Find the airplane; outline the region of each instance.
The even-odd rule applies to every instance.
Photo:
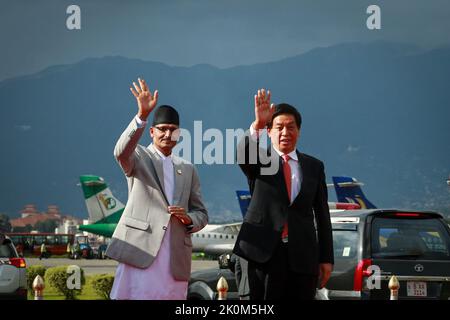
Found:
[[[217,256],[222,254],[231,252],[233,248],[242,223],[241,221],[236,223],[222,224],[209,224],[199,231],[191,235],[192,239],[193,248],[193,252],[202,252],[205,254],[213,256]]]
[[[112,193],[103,178],[93,175],[81,175],[80,180],[91,224],[79,226],[79,230],[107,237],[111,237],[124,210],[124,206]],[[192,234],[193,252],[202,252],[209,255],[218,255],[232,251],[242,222],[222,224],[209,224],[199,231]],[[347,193],[346,203],[342,202],[329,202],[330,211],[339,211],[360,209],[361,205],[357,203],[349,203],[351,197],[362,196],[364,200],[370,203],[365,197],[358,185],[357,189],[349,189],[350,193]],[[251,199],[250,191],[246,190],[237,190],[236,193],[243,219]],[[356,179],[350,178],[355,183],[357,183]],[[335,192],[339,193],[337,187]],[[342,187],[341,183],[338,187]]]
[[[364,194],[361,188],[364,184],[358,181],[354,177],[338,176],[332,176],[333,184],[327,184],[328,187],[334,187],[337,197],[338,201],[341,203],[350,203],[359,204],[362,209],[373,209],[377,207],[369,201]]]
[[[80,181],[89,217],[91,223],[86,225],[80,225],[78,230],[111,238],[125,207],[113,194],[102,177],[91,175],[81,175]],[[222,247],[227,248],[235,242],[235,237],[239,231],[241,223],[221,224],[209,224],[192,237],[193,243],[193,251],[198,252],[204,252],[208,254],[215,254],[223,251]]]
[[[125,207],[113,194],[102,177],[91,175],[81,175],[80,181],[89,217],[91,223],[86,225],[79,225],[78,230],[111,238]],[[223,224],[209,224],[192,236],[193,248],[193,252],[203,252],[211,255],[220,254],[224,252],[229,252],[229,248],[233,246],[240,228],[241,222],[237,223]]]
[[[231,252],[233,248],[242,223],[238,223],[218,225],[208,225],[203,229],[192,235],[193,243],[193,251],[201,251],[211,255],[218,255]],[[336,183],[339,183],[335,189],[339,199],[341,202],[328,202],[330,212],[340,212],[346,210],[354,210],[361,209],[363,204],[365,206],[370,205],[374,206],[367,200],[359,186],[347,189],[346,198],[340,197],[338,196],[342,194],[343,182],[349,179],[354,183],[358,183],[355,178],[343,177],[333,177],[333,181],[339,181]],[[237,190],[236,192],[242,216],[244,218],[252,196],[248,190]],[[362,198],[366,203],[359,201],[359,203],[352,202],[351,199],[358,199]],[[346,186],[350,187],[350,183]]]
[[[80,181],[89,217],[91,224],[83,225],[79,225],[79,230],[111,238],[125,207],[112,193],[103,178],[93,175],[80,175]]]

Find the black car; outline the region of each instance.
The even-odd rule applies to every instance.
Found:
[[[187,298],[189,300],[218,300],[217,285],[218,281],[222,276],[226,279],[228,286],[228,290],[227,299],[232,300],[239,299],[234,273],[229,269],[217,267],[218,268],[212,268],[191,272],[191,278],[189,284]]]
[[[319,296],[326,299],[353,299],[358,300],[375,299],[390,300],[389,281],[394,274],[400,282],[398,299],[441,299],[448,300],[450,296],[450,229],[441,214],[435,212],[370,209],[372,210],[349,210],[331,213],[335,263],[333,272],[329,281]],[[216,299],[216,283],[222,274],[229,284],[228,299],[237,299],[236,285],[234,275],[230,270],[218,268],[193,272],[189,284],[188,299]]]
[[[450,296],[450,229],[440,213],[432,212],[391,210],[357,210],[332,213],[334,251],[335,261],[334,270],[327,286],[329,299],[376,299],[387,300],[391,297],[388,286],[389,281],[394,274],[400,282],[398,299],[402,300],[411,299],[441,299],[448,300]]]

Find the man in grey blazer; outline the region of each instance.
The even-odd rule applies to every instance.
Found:
[[[138,113],[120,137],[115,147],[114,155],[127,178],[129,197],[124,211],[105,254],[119,263],[111,295],[112,299],[186,299],[187,283],[190,276],[192,246],[191,233],[201,230],[208,222],[207,210],[202,202],[198,175],[193,164],[172,154],[172,150],[176,145],[179,134],[179,114],[172,106],[161,106],[156,109],[150,133],[154,143],[147,147],[137,144],[144,131],[148,117],[156,106],[158,98],[158,90],[152,94],[144,80],[138,79],[139,85],[133,82],[134,88],[129,88],[137,100]]]

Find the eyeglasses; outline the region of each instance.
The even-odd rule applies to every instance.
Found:
[[[166,133],[168,130],[170,134],[171,134],[175,133],[173,132],[179,129],[178,127],[174,127],[162,126],[158,127],[157,126],[153,127],[155,128],[159,131],[163,133]]]

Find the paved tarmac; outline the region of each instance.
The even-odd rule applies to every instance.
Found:
[[[27,266],[38,265],[43,265],[46,267],[51,267],[67,265],[77,265],[84,269],[85,275],[102,274],[109,273],[114,274],[117,266],[118,262],[108,259],[103,260],[95,259],[79,259],[75,260],[66,258],[52,258],[39,260],[38,258],[25,258]],[[217,260],[192,260],[192,271],[194,271],[211,268],[218,267],[218,263]]]

